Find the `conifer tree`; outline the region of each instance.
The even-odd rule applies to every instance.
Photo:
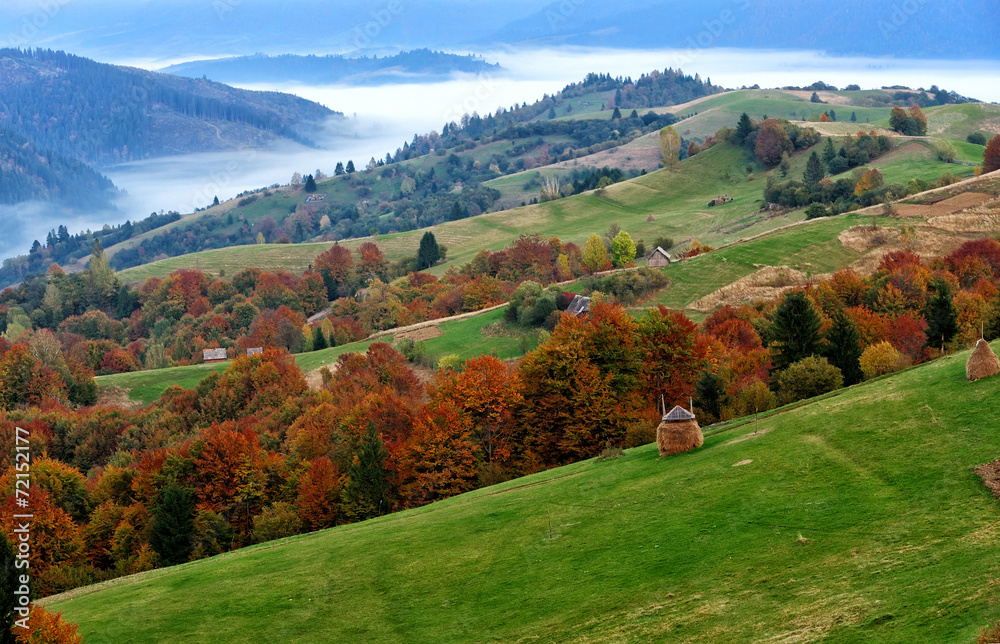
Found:
[[[152,534],[150,544],[165,564],[172,565],[185,562],[193,549],[193,525],[195,504],[191,493],[174,482],[161,491],[153,512]]]
[[[803,291],[793,291],[788,293],[775,312],[771,333],[773,340],[772,345],[774,352],[773,363],[776,369],[783,369],[794,363],[817,353],[819,346],[821,321],[811,301]]]
[[[316,182],[313,175],[309,174],[306,179],[304,188],[305,192],[310,193],[316,192],[317,188]]]
[[[0,644],[11,644],[15,641],[12,629],[15,617],[16,597],[14,593],[18,586],[17,582],[18,572],[15,568],[16,555],[13,545],[9,540],[6,534],[0,531]]]
[[[320,325],[313,328],[313,350],[320,350],[328,347],[328,343],[327,338]]]
[[[956,335],[958,330],[956,312],[952,300],[951,288],[942,280],[933,280],[930,285],[937,293],[927,302],[925,316],[928,324],[927,335],[929,345],[934,347],[941,348]]]
[[[828,137],[824,145],[822,155],[822,161],[829,170],[831,163],[837,156],[832,137]]]
[[[440,250],[433,233],[429,231],[422,236],[417,257],[417,267],[419,271],[433,266],[440,260]]]
[[[750,135],[754,128],[753,123],[749,116],[746,112],[743,112],[739,119],[736,130],[736,136],[739,143],[743,143],[747,137]]]
[[[825,175],[825,171],[819,156],[814,149],[808,158],[805,171],[803,176],[804,182],[808,187],[812,188],[818,185]]]
[[[842,308],[834,314],[833,323],[826,334],[828,344],[823,354],[832,365],[840,369],[844,379],[844,384],[848,386],[860,382],[863,376],[861,372],[859,360],[862,354],[860,336],[853,322]]]
[[[373,422],[369,421],[367,429],[362,438],[348,472],[348,480],[343,491],[343,512],[351,521],[359,521],[388,513],[390,509],[389,495],[391,490],[387,479],[385,465],[389,455],[381,437]]]

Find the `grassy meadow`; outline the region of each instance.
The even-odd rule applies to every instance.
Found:
[[[580,462],[386,517],[256,546],[208,559],[125,578],[46,599],[44,605],[78,624],[87,644],[164,642],[353,641],[378,642],[640,642],[969,642],[1000,610],[990,604],[990,581],[1000,576],[1000,508],[971,469],[1000,456],[1000,377],[968,384],[964,372],[967,351],[763,416],[708,429],[702,449],[660,459],[653,444],[627,451],[622,458]]]

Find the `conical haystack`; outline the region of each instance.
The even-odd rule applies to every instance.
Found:
[[[679,406],[675,406],[671,411],[664,415],[661,422],[657,428],[657,440],[660,456],[678,454],[702,446],[704,441],[703,434],[696,420],[694,415]]]
[[[984,339],[979,339],[968,361],[966,370],[968,380],[972,381],[997,375],[1000,371],[1000,361],[989,345]]]

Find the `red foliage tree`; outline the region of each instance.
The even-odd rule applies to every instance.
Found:
[[[992,138],[987,144],[984,153],[984,159],[981,172],[986,173],[1000,170],[1000,133]]]
[[[773,167],[779,164],[783,154],[792,152],[794,146],[784,129],[775,119],[765,119],[761,124],[755,144],[755,155],[760,162],[766,166]]]
[[[297,490],[296,506],[304,528],[311,531],[325,528],[336,525],[338,517],[338,499],[341,488],[341,477],[335,465],[328,458],[320,457],[311,461],[307,469],[300,478]]]
[[[662,306],[647,312],[639,322],[639,344],[644,360],[642,375],[645,395],[650,403],[659,403],[662,396],[668,407],[682,402],[693,395],[695,383],[706,355],[704,345],[697,346],[697,326],[681,312],[675,312]]]

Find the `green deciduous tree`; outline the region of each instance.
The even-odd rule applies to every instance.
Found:
[[[604,243],[599,236],[595,234],[591,234],[587,241],[583,252],[582,259],[583,265],[591,274],[600,271],[610,268],[611,263]]]
[[[811,356],[792,364],[778,376],[778,387],[781,400],[785,404],[812,397],[840,388],[843,384],[843,378],[840,370],[829,363],[826,358]]]
[[[636,255],[636,246],[628,233],[624,231],[620,231],[612,240],[612,258],[616,267],[622,267],[628,264],[634,260]]]

